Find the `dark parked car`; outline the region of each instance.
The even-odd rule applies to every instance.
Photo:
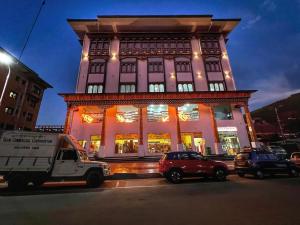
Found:
[[[254,175],[258,178],[263,179],[266,175],[281,174],[288,174],[293,177],[299,176],[299,170],[294,163],[288,160],[282,160],[278,158],[275,154],[268,151],[262,150],[254,150],[249,152],[244,152],[237,154],[234,161],[235,169],[238,175],[242,177],[246,174],[250,174]]]
[[[192,177],[197,176],[208,177],[212,177],[219,181],[225,181],[228,174],[228,170],[227,165],[221,162],[210,160],[200,154],[196,152],[188,151],[183,152],[170,152],[163,155],[159,162],[159,170],[162,175],[167,178],[167,180],[173,183],[179,183],[183,177]]]

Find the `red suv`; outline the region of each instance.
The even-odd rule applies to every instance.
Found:
[[[225,181],[228,174],[228,170],[227,165],[221,162],[210,160],[198,153],[194,152],[185,151],[183,152],[170,152],[163,155],[159,162],[159,172],[169,181],[173,183],[180,183],[183,177],[199,176],[206,177],[212,177],[219,181]]]

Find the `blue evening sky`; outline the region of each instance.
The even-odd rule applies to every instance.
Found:
[[[212,14],[216,18],[242,18],[240,25],[231,33],[228,45],[229,55],[237,85],[239,89],[255,89],[260,90],[251,101],[251,108],[253,109],[289,95],[300,91],[300,67],[299,63],[300,37],[300,0],[253,0],[249,1],[231,0],[47,0],[29,43],[22,58],[23,62],[39,74],[55,88],[46,90],[37,124],[64,124],[66,106],[62,98],[56,93],[65,92],[74,92],[80,57],[81,47],[75,34],[66,21],[67,18],[94,18],[98,15],[133,15],[162,14],[166,15],[189,14]],[[0,0],[1,11],[0,16],[0,46],[17,56],[19,55],[27,34],[42,0]]]

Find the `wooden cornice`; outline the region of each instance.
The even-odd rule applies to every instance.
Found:
[[[212,103],[210,104],[219,103],[229,103],[246,104],[251,96],[252,93],[257,92],[254,90],[244,90],[240,91],[235,91],[213,92],[208,91],[196,92],[179,92],[157,93],[112,93],[98,94],[76,93],[59,93],[60,96],[64,97],[65,102],[69,105],[117,105],[140,104],[171,104],[194,103]]]

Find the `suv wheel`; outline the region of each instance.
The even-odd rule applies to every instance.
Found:
[[[257,170],[255,173],[255,176],[260,179],[264,179],[265,175],[264,174],[261,170]]]
[[[104,181],[104,177],[102,173],[98,171],[93,171],[89,172],[86,178],[86,183],[87,187],[91,188],[95,188],[100,186]]]
[[[222,168],[219,168],[215,169],[215,171],[214,176],[217,181],[225,181],[226,179],[226,171]]]
[[[175,184],[180,183],[182,179],[182,172],[180,170],[174,169],[170,171],[169,171],[167,175],[167,180]]]
[[[289,175],[292,177],[298,177],[299,175],[298,171],[294,168],[291,168],[289,171]]]
[[[237,173],[239,177],[244,177],[245,175],[245,173],[241,172],[239,172]]]
[[[20,174],[16,174],[18,175],[15,175],[8,180],[8,188],[15,191],[20,191],[26,189],[27,187],[28,182],[26,178]]]

